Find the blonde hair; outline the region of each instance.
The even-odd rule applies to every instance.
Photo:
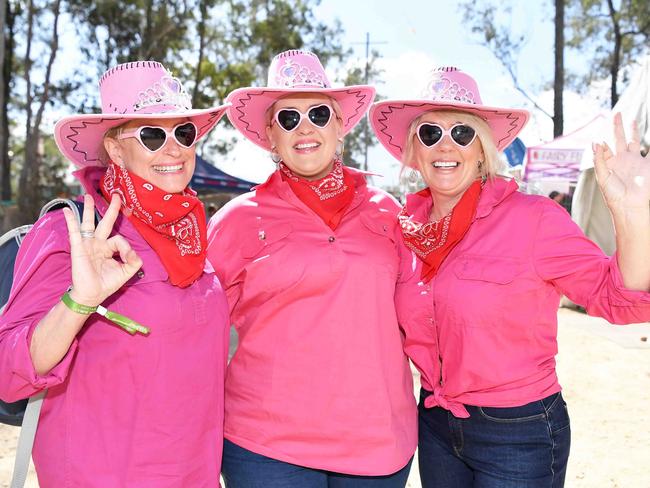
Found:
[[[468,125],[474,129],[481,145],[484,156],[484,160],[480,166],[479,171],[481,177],[486,178],[494,178],[502,169],[502,163],[499,157],[495,142],[494,143],[492,132],[486,121],[478,116],[467,112],[446,110],[444,111],[435,111],[436,114],[444,116],[452,116],[460,122]],[[403,165],[416,170],[418,169],[413,159],[413,148],[415,132],[421,120],[428,112],[424,112],[412,121],[408,129],[405,148],[402,154],[402,161]]]

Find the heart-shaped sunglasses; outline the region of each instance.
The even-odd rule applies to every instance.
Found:
[[[475,130],[470,126],[463,124],[454,124],[450,129],[445,129],[439,124],[425,122],[418,125],[416,132],[419,140],[425,147],[432,147],[439,143],[445,135],[448,135],[455,144],[461,147],[465,147],[471,144],[474,140],[476,136]]]
[[[170,130],[157,126],[143,126],[120,133],[117,139],[136,138],[147,151],[154,153],[164,147],[168,137],[172,137],[180,146],[187,148],[192,147],[196,141],[198,132],[196,125],[192,122],[185,122],[175,126]]]
[[[311,124],[318,128],[326,128],[332,117],[333,110],[331,106],[327,104],[320,104],[311,107],[304,113],[294,108],[283,108],[276,111],[274,115],[274,119],[281,128],[286,132],[290,132],[296,129],[300,124],[303,118],[307,118]]]

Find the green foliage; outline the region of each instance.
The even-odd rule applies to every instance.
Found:
[[[528,40],[524,32],[520,32],[516,30],[512,20],[513,5],[507,1],[501,3],[494,0],[485,0],[478,2],[471,0],[464,0],[458,5],[461,11],[478,43],[488,48],[508,73],[516,89],[536,108],[549,117],[554,117],[545,111],[529,93],[529,89],[525,88],[521,82],[518,70],[518,62],[519,54]],[[532,87],[536,91],[542,87]]]
[[[135,60],[157,60],[174,68],[179,61],[177,52],[184,48],[189,26],[194,17],[197,2],[161,0],[98,0],[68,0],[68,10],[73,19],[81,40],[79,47],[84,58],[96,66],[98,75],[114,64]]]
[[[81,48],[83,55],[95,68],[97,78],[107,68],[120,62],[139,59],[150,59],[162,62],[171,69],[193,96],[193,106],[208,107],[222,103],[228,93],[239,87],[265,84],[268,64],[274,55],[287,49],[306,48],[318,54],[324,64],[331,59],[342,60],[349,53],[342,48],[340,41],[342,30],[339,22],[331,26],[318,20],[313,13],[320,0],[210,0],[168,1],[146,0],[115,1],[69,0],[70,13],[77,21],[77,31],[82,39]],[[201,148],[222,153],[232,148],[232,141],[215,141],[212,136]]]
[[[566,84],[581,93],[596,80],[611,78],[612,106],[618,95],[617,82],[622,71],[624,77],[627,72],[624,68],[631,66],[642,56],[650,52],[650,2],[646,0],[565,0],[565,27],[566,47],[579,51],[590,64],[585,75],[565,69],[564,78]],[[526,42],[525,34],[516,32],[509,21],[513,3],[499,3],[495,0],[462,0],[460,8],[479,42],[489,48],[506,69],[515,83],[515,87],[537,107],[542,110],[519,83],[519,77],[517,72],[518,54]],[[536,88],[548,88],[547,83]],[[553,13],[548,20],[553,21]]]
[[[612,75],[617,76],[619,68],[633,65],[642,55],[650,53],[650,2],[646,0],[623,0],[616,2],[609,0],[567,0],[567,46],[580,51],[591,59],[590,68],[584,76],[577,78],[573,86],[577,89],[588,86],[595,80],[607,78]],[[618,37],[620,46],[616,45]]]
[[[12,54],[10,119],[23,127],[26,113],[36,113],[41,95],[47,93],[45,121],[53,109],[70,113],[99,111],[96,82],[105,70],[119,63],[137,60],[154,60],[162,62],[179,78],[192,96],[195,108],[220,105],[229,92],[239,87],[266,84],[267,66],[275,54],[288,49],[305,48],[315,52],[324,64],[344,61],[351,53],[341,45],[342,29],[340,22],[324,23],[314,13],[321,0],[33,0],[25,2],[8,0],[15,23],[15,46],[11,47]],[[33,127],[41,143],[26,146],[24,141],[30,141],[29,129],[20,135],[12,130],[13,166],[14,177],[25,164],[25,160],[33,162],[32,187],[37,188],[34,200],[47,198],[64,186],[63,169],[67,164],[59,154],[52,138],[44,133],[51,127],[44,124],[43,130]],[[47,83],[42,82],[52,48],[58,45],[53,40],[53,5],[60,6],[60,34],[74,29],[77,46],[63,45],[54,63],[54,77]],[[362,150],[364,133],[361,126],[347,137],[348,156],[358,157]],[[201,143],[201,150],[222,153],[233,147],[233,140],[211,138]],[[345,83],[361,83],[364,73],[358,69],[348,73]],[[22,59],[24,47],[31,43],[30,60]],[[32,30],[27,29],[29,11],[34,21]],[[224,131],[214,131],[218,137]],[[28,104],[35,106],[28,112]]]

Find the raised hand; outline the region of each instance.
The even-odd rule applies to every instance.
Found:
[[[623,126],[621,114],[617,113],[614,118],[615,152],[611,150],[607,144],[594,144],[594,168],[598,183],[607,204],[612,211],[650,211],[650,161],[640,153],[640,140],[636,124],[633,125],[631,138],[628,144]]]
[[[120,200],[117,194],[113,196],[107,211],[95,229],[94,202],[90,195],[85,195],[82,221],[80,226],[69,208],[63,209],[69,234],[72,268],[72,289],[69,296],[76,302],[90,306],[98,305],[120,288],[133,276],[142,265],[142,261],[124,238],[118,235],[110,237],[114,223],[120,211]],[[113,257],[119,254],[119,260]]]

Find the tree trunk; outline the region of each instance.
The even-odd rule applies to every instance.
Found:
[[[145,3],[145,8],[144,25],[142,29],[141,45],[139,49],[138,58],[140,60],[145,60],[149,59],[148,53],[152,47],[152,37],[153,9],[153,0],[147,0]]]
[[[5,82],[5,70],[1,68],[5,65],[6,48],[7,44],[5,35],[8,3],[7,0],[0,0],[0,31],[1,35],[0,40],[0,124],[7,119],[6,115],[7,105],[6,101],[8,97],[6,90],[7,85]],[[4,127],[0,127],[0,200],[11,200],[10,179],[10,162],[8,158],[8,150],[6,152],[8,131],[4,130]]]
[[[198,104],[199,86],[202,79],[201,67],[203,62],[205,47],[205,27],[207,15],[207,7],[205,1],[200,1],[200,17],[198,26],[199,42],[199,47],[198,60],[195,73],[195,81],[192,96],[192,107],[196,108]]]
[[[554,103],[553,128],[554,138],[561,136],[564,132],[563,127],[563,100],[564,78],[564,5],[565,0],[555,0],[555,63],[554,86]]]
[[[34,8],[31,0],[28,5],[28,35],[25,62],[25,76],[27,88],[27,122],[25,134],[25,145],[24,162],[20,177],[17,203],[22,218],[26,221],[34,221],[42,204],[41,186],[39,179],[42,161],[41,154],[41,136],[40,127],[45,107],[48,101],[52,69],[58,49],[58,25],[61,0],[55,0],[51,10],[54,16],[52,24],[52,32],[49,56],[45,71],[42,92],[38,101],[38,107],[34,115],[31,104],[35,101],[35,97],[31,90],[31,37],[33,29]]]
[[[612,61],[610,66],[611,84],[610,88],[611,108],[615,106],[618,100],[617,79],[621,61],[622,36],[616,10],[615,9],[612,0],[608,0],[609,15],[611,19],[614,32],[614,47],[612,55]]]
[[[11,158],[9,154],[9,140],[10,136],[8,112],[9,101],[11,90],[11,83],[13,76],[14,51],[15,43],[14,32],[16,13],[12,8],[10,1],[7,0],[6,21],[6,33],[5,52],[3,64],[0,68],[3,72],[3,80],[5,97],[2,108],[2,117],[0,120],[0,131],[2,131],[3,136],[2,140],[3,144],[0,149],[2,161],[0,164],[3,173],[2,186],[2,199],[10,200],[12,196],[11,183]]]

